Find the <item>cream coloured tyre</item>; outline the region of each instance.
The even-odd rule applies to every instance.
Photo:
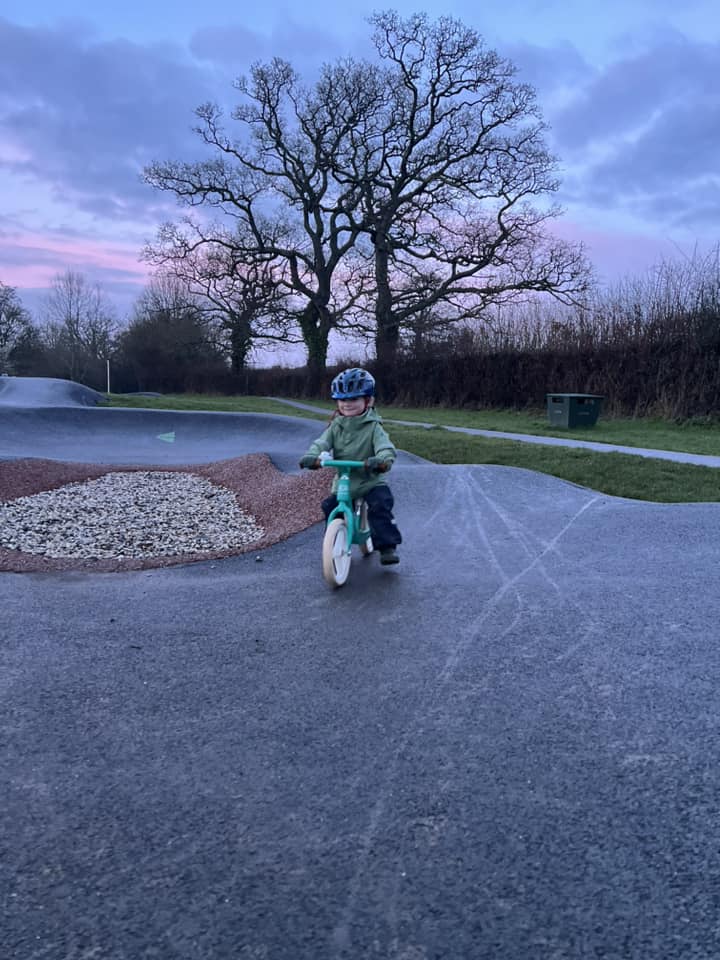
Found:
[[[351,560],[348,542],[346,521],[342,518],[337,518],[328,523],[323,540],[322,555],[323,575],[330,586],[335,587],[343,586],[349,576]]]
[[[368,536],[364,543],[360,544],[360,551],[364,556],[368,556],[372,553],[374,549],[372,537]],[[360,525],[362,529],[366,529],[368,526],[368,511],[367,504],[363,501],[360,514]]]

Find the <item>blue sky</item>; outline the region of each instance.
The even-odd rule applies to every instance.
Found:
[[[716,0],[603,0],[527,0],[383,5],[283,4],[271,0],[246,6],[225,0],[205,5],[178,0],[102,5],[80,0],[4,0],[0,22],[0,281],[16,287],[25,304],[34,310],[55,274],[72,268],[101,283],[121,315],[126,314],[148,275],[137,255],[161,221],[177,215],[178,208],[140,182],[141,168],[153,159],[191,159],[200,148],[191,131],[194,107],[208,99],[233,104],[231,82],[255,60],[281,55],[308,73],[325,59],[370,53],[368,15],[378,9],[453,15],[479,31],[488,44],[517,64],[520,78],[533,83],[550,130],[549,143],[560,159],[563,182],[558,198],[566,212],[554,229],[564,237],[583,240],[602,279],[644,272],[661,258],[689,255],[695,246],[714,246],[720,239],[720,21]]]

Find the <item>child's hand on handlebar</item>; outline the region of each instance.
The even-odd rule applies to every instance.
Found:
[[[321,465],[319,458],[312,455],[304,455],[299,462],[300,469],[319,469]]]
[[[390,464],[382,458],[373,456],[365,460],[364,466],[367,472],[372,473],[385,473],[389,468]]]

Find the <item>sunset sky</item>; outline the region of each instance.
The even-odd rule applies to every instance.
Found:
[[[563,184],[558,198],[566,211],[555,232],[584,241],[601,277],[612,280],[626,273],[642,273],[661,259],[690,255],[695,246],[714,246],[720,239],[720,19],[716,0],[574,0],[493,0],[483,3],[364,5],[284,4],[274,0],[249,5],[221,0],[206,5],[180,0],[105,5],[73,0],[4,0],[0,20],[0,281],[15,287],[26,306],[35,311],[54,275],[71,268],[102,284],[121,317],[127,315],[148,274],[137,255],[162,221],[177,215],[179,209],[139,180],[142,168],[153,159],[189,159],[199,156],[200,145],[191,131],[194,107],[209,99],[233,106],[231,82],[255,60],[281,55],[307,73],[324,60],[370,54],[368,15],[378,9],[453,15],[479,31],[489,45],[518,65],[520,78],[533,84],[550,131],[549,144],[560,159]]]

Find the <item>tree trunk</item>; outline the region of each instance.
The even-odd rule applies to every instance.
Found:
[[[375,375],[378,382],[378,394],[384,402],[391,402],[396,394],[396,369],[399,340],[399,327],[394,316],[389,276],[389,244],[386,231],[378,232],[375,238],[375,274],[377,294],[375,313],[376,317],[375,347],[376,353]]]
[[[376,328],[375,341],[377,364],[384,370],[392,369],[395,364],[399,342],[399,328],[393,314],[392,303],[392,295],[389,279],[389,245],[386,233],[378,231],[375,240],[375,276],[377,289],[376,310]]]
[[[248,357],[252,344],[251,324],[247,318],[240,314],[233,313],[230,318],[230,355],[232,372],[237,375],[245,371]]]
[[[307,395],[316,397],[320,395],[326,367],[329,335],[332,324],[331,318],[326,308],[322,308],[311,302],[305,308],[300,315],[299,321],[307,351],[307,367],[308,375],[306,389]]]

